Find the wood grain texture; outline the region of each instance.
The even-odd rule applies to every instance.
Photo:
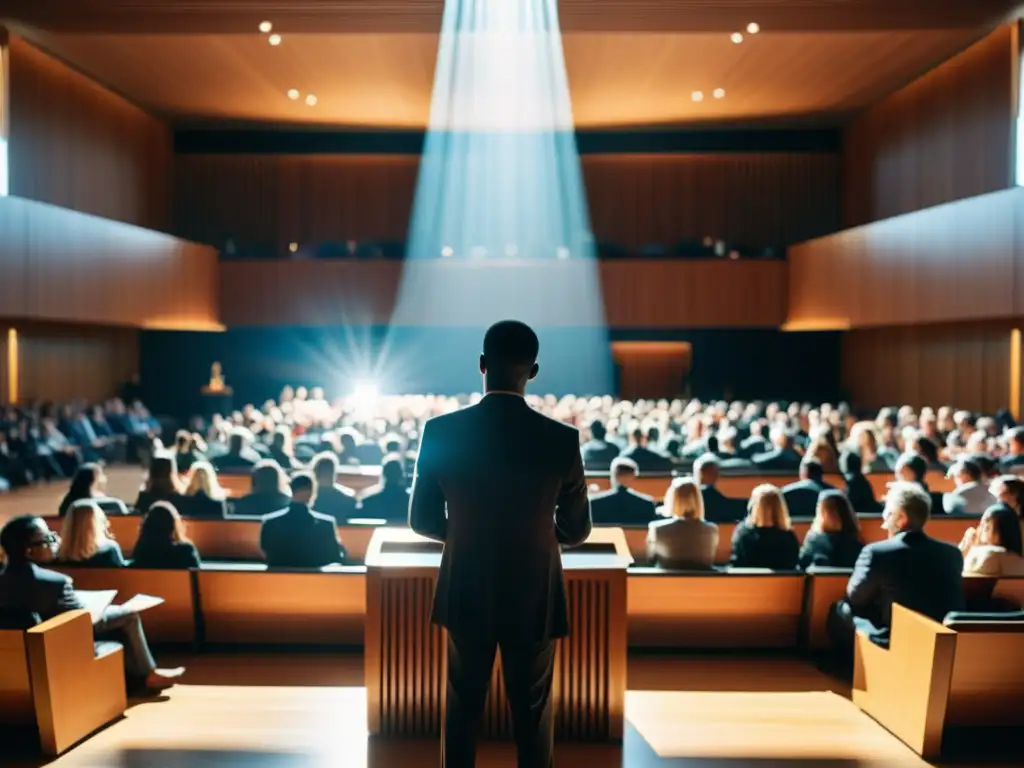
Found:
[[[160,231],[167,231],[171,222],[172,141],[169,126],[15,35],[11,37],[9,52],[10,71],[9,120],[10,194]]]
[[[839,226],[839,161],[835,155],[824,153],[776,153],[767,154],[583,156],[582,165],[595,239],[615,242],[634,249],[653,242],[673,246],[682,239],[720,238],[729,242],[756,246],[782,245],[834,232]],[[301,244],[354,240],[405,241],[409,229],[419,158],[410,156],[252,155],[178,155],[175,168],[176,233],[194,241],[222,245],[229,236],[241,244],[265,244],[284,256],[290,242]]]
[[[788,328],[810,330],[917,324],[1019,317],[1024,315],[1024,189],[1016,188],[957,201],[863,226],[790,247],[789,254]]]
[[[126,224],[17,197],[0,197],[0,295],[3,317],[22,320],[83,323],[133,327],[204,330],[219,329],[219,277],[217,254],[213,249]]]
[[[1018,55],[1016,26],[1008,24],[866,111],[849,125],[844,134],[844,225],[853,227],[947,202],[1011,187],[1013,182],[1016,93],[1015,62]]]

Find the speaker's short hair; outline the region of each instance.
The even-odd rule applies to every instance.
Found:
[[[539,340],[534,330],[524,323],[513,320],[505,320],[494,324],[486,332],[483,345],[483,353],[486,361],[492,365],[513,368],[526,368],[536,363],[539,352]]]

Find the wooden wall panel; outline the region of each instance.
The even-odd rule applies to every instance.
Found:
[[[967,199],[882,221],[794,246],[789,251],[788,328],[828,329],[1020,317],[1024,311],[1024,189],[1016,188]]]
[[[11,194],[157,230],[168,231],[171,223],[172,138],[169,126],[14,35],[10,42],[9,146]]]
[[[888,405],[938,406],[945,405],[988,412],[1008,407],[1010,402],[1010,322],[992,322],[913,326],[856,330],[844,335],[842,343],[842,373],[844,386],[854,406],[872,409]]]
[[[0,306],[0,318],[9,318],[159,328],[202,329],[219,328],[217,255],[213,249],[129,225],[15,197],[0,198],[0,293],[5,300]]]
[[[680,240],[711,236],[746,245],[782,245],[833,232],[839,227],[839,159],[827,153],[656,155],[589,155],[581,158],[595,237],[635,248],[652,243],[676,244]],[[176,159],[176,233],[191,240],[220,245],[229,237],[247,245],[266,244],[284,256],[289,242],[310,243],[356,239],[403,241],[406,237],[414,198],[418,156],[244,155],[179,155]]]
[[[20,353],[19,400],[65,402],[79,399],[96,402],[116,394],[120,386],[138,373],[139,356],[138,331],[130,328],[111,328],[83,325],[65,326],[61,325],[15,324],[18,330]]]
[[[844,225],[856,226],[959,199],[1007,188],[1013,184],[1017,34],[1015,25],[1004,25],[981,41],[864,112],[849,125],[844,134],[843,170],[844,178]]]
[[[598,267],[604,298],[606,323],[612,328],[778,327],[785,319],[787,263],[782,261],[693,261],[632,259],[600,262]],[[392,318],[403,273],[401,261],[256,261],[227,261],[221,264],[221,319],[225,326],[326,326],[387,324]],[[516,267],[507,262],[494,262],[489,268],[500,271],[505,285],[540,284],[553,271],[569,266],[569,262],[517,262]],[[441,285],[453,279],[450,270],[459,269],[458,280],[474,280],[463,271],[488,268],[475,261],[458,262],[439,260],[418,262],[414,266],[415,283]],[[403,313],[399,325],[459,325],[474,312],[443,317],[415,309]],[[593,278],[590,265],[577,265],[579,279]],[[493,285],[496,276],[480,276],[481,285]],[[416,302],[421,309],[436,305],[419,297]],[[551,316],[568,317],[570,313],[553,310]],[[551,324],[573,324],[568,320],[551,320]]]

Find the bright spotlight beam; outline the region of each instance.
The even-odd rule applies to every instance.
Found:
[[[436,69],[429,128],[422,157],[403,279],[391,327],[394,340],[417,328],[422,338],[428,329],[482,329],[496,320],[514,317],[536,326],[545,350],[545,332],[557,334],[571,348],[575,375],[560,376],[568,388],[604,393],[611,387],[611,364],[599,277],[576,140],[556,0],[446,0]],[[415,365],[407,355],[410,344],[394,344],[393,351],[403,350],[390,364],[413,372]],[[413,344],[437,348],[442,336],[435,334],[435,344]],[[392,370],[387,379],[409,379]],[[472,368],[473,353],[466,349],[468,368]]]

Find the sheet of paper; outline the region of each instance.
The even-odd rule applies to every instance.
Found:
[[[144,611],[160,605],[164,603],[164,599],[159,597],[141,594],[137,594],[121,606],[123,609],[136,613],[140,613]]]
[[[76,597],[89,612],[94,624],[100,620],[105,610],[112,604],[117,592],[116,590],[89,591],[75,590]]]

